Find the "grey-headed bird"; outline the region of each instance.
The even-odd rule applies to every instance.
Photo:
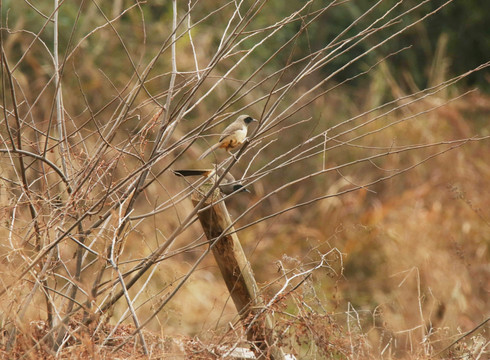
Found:
[[[220,191],[224,194],[228,195],[234,192],[251,192],[240,183],[236,181],[234,177],[228,172],[224,177],[221,182],[219,186]],[[184,170],[173,170],[174,174],[176,175],[185,177],[190,176],[202,176],[208,178],[216,177],[216,181],[221,175],[223,173],[217,175],[215,169],[186,169]]]
[[[203,153],[198,159],[199,161],[208,155],[213,151],[219,148],[225,149],[230,155],[234,156],[230,151],[241,145],[245,140],[247,136],[248,129],[248,125],[254,121],[258,121],[247,115],[240,115],[235,121],[226,127],[222,133],[218,143],[212,146]]]

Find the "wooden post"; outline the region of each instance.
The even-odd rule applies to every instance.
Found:
[[[212,247],[212,251],[240,317],[247,328],[251,320],[264,307],[252,270],[233,227],[229,227],[232,223],[224,201],[222,201],[197,214],[207,238],[212,240],[220,236],[226,228],[229,235],[224,236]],[[247,339],[255,344],[261,350],[255,353],[259,359],[269,358],[276,360],[286,359],[280,348],[273,346],[273,331],[271,318],[264,313],[251,327],[251,331],[247,332]],[[192,200],[195,206],[202,198],[202,193],[210,190],[208,182],[192,194]],[[206,202],[205,206],[217,201],[221,196],[217,188],[215,192]]]

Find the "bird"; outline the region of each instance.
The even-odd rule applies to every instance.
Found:
[[[258,121],[247,115],[240,115],[238,118],[224,129],[218,142],[205,151],[197,160],[201,160],[208,155],[213,151],[219,148],[225,149],[230,155],[234,156],[231,150],[241,145],[245,140],[247,136],[248,126],[251,122]]]
[[[235,192],[246,192],[250,193],[250,191],[242,185],[239,181],[237,182],[233,176],[227,171],[219,186],[220,191],[224,194],[227,195],[231,194]],[[202,176],[207,178],[211,178],[214,176],[216,181],[222,174],[222,171],[217,174],[214,169],[185,169],[181,170],[173,170],[175,175],[184,177],[191,176]]]

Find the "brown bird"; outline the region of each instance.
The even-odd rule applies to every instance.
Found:
[[[258,121],[247,115],[240,115],[235,121],[226,127],[222,133],[218,143],[214,145],[205,151],[197,160],[201,160],[213,151],[219,148],[225,149],[230,155],[234,156],[230,149],[234,149],[242,144],[245,140],[247,136],[248,126],[252,121]]]
[[[237,182],[233,176],[228,172],[224,177],[221,182],[219,186],[220,191],[224,194],[227,195],[231,194],[235,192],[251,192],[243,186],[239,181]],[[188,169],[184,170],[173,170],[175,175],[184,177],[191,176],[202,176],[208,178],[210,178],[214,176],[216,181],[221,175],[222,173],[218,175],[214,169]]]

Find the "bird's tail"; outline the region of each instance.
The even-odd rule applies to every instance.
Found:
[[[209,169],[183,169],[181,170],[173,170],[174,174],[176,175],[185,177],[190,176],[202,176],[206,177],[210,175],[213,170]]]
[[[202,153],[198,159],[199,160],[201,160],[211,153],[213,151],[219,148],[220,144],[219,142],[208,148],[203,154]]]

